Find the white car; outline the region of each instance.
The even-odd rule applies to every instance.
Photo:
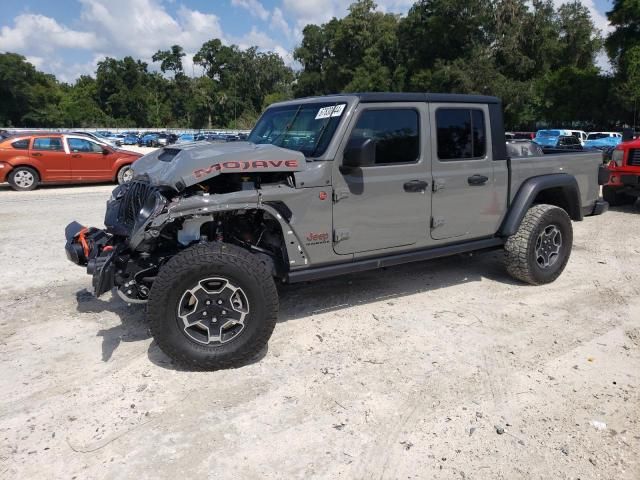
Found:
[[[584,131],[578,130],[570,130],[570,135],[577,137],[580,141],[581,145],[585,146],[584,145],[584,143],[587,139],[588,134]]]

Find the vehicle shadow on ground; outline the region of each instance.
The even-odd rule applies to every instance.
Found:
[[[88,289],[83,289],[76,292],[77,305],[76,310],[81,313],[101,313],[108,312],[116,314],[120,320],[120,324],[108,329],[99,330],[95,335],[102,338],[102,361],[107,362],[111,359],[119,346],[124,342],[134,342],[148,340],[151,336],[148,325],[145,319],[145,305],[129,305],[118,297],[114,296],[107,300],[96,298]],[[148,349],[148,357],[151,362],[160,367],[178,371],[190,371],[190,369],[182,367],[176,364],[160,350],[156,343],[152,342]],[[259,353],[237,368],[259,362],[268,353],[268,346],[265,346]]]
[[[412,295],[442,289],[452,286],[486,279],[512,285],[525,285],[509,277],[502,262],[503,252],[499,251],[460,255],[441,259],[417,262],[404,265],[342,276],[325,280],[291,285],[283,285],[279,286],[280,304],[279,322],[283,322],[301,319],[314,314],[324,313],[381,301],[391,301]]]
[[[324,313],[381,301],[393,301],[412,295],[477,281],[491,280],[510,285],[527,286],[508,277],[502,262],[502,250],[475,254],[467,254],[441,259],[420,262],[301,284],[279,285],[280,307],[278,323],[301,320],[315,314]],[[97,332],[97,336],[102,337],[102,360],[106,362],[110,360],[121,343],[146,340],[151,337],[144,316],[144,305],[128,305],[116,296],[108,300],[96,299],[87,289],[77,291],[77,311],[83,313],[113,312],[122,320],[120,325]],[[178,371],[191,371],[172,362],[153,341],[147,351],[149,360],[157,366]],[[261,351],[238,368],[258,362],[268,353],[268,346]]]
[[[81,313],[97,313],[110,312],[116,314],[120,319],[121,323],[114,327],[98,331],[96,336],[102,337],[102,360],[105,362],[109,361],[118,347],[123,342],[134,342],[148,339],[150,336],[149,330],[144,318],[144,305],[128,305],[119,298],[115,296],[107,300],[103,300],[99,298],[95,298],[92,293],[85,289],[76,292],[77,307],[77,311]]]
[[[640,201],[636,201],[634,204],[621,206],[610,207],[610,211],[624,213],[636,214],[640,214]]]

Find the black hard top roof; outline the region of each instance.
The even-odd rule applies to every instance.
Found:
[[[393,93],[382,92],[378,93],[357,93],[352,95],[359,97],[360,101],[364,103],[383,102],[420,102],[418,101],[445,103],[501,103],[499,98],[491,96],[455,94],[423,93]]]
[[[327,98],[352,97],[357,97],[361,103],[393,102],[427,102],[450,103],[469,103],[498,104],[502,101],[498,98],[493,96],[456,94],[424,93],[418,92],[414,93],[394,92],[362,92],[360,93],[353,93],[331,94],[320,96],[308,97],[290,100],[282,103],[301,101],[318,101]]]

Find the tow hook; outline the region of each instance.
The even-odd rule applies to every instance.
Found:
[[[120,298],[124,301],[131,304],[143,304],[147,303],[149,294],[149,288],[144,285],[135,283],[135,280],[130,280],[132,281],[127,282],[117,289],[117,293]]]

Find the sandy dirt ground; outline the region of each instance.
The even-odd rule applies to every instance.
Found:
[[[639,479],[640,467],[640,207],[625,207],[575,224],[575,248],[565,273],[552,286],[532,287],[513,282],[503,270],[500,252],[463,256],[281,288],[280,320],[267,350],[244,368],[206,373],[184,371],[174,366],[149,337],[142,307],[130,307],[109,295],[96,300],[88,290],[91,278],[64,258],[62,229],[70,220],[101,226],[104,206],[112,185],[40,189],[20,194],[0,185],[0,476],[4,479],[263,479],[267,478],[444,479]]]

